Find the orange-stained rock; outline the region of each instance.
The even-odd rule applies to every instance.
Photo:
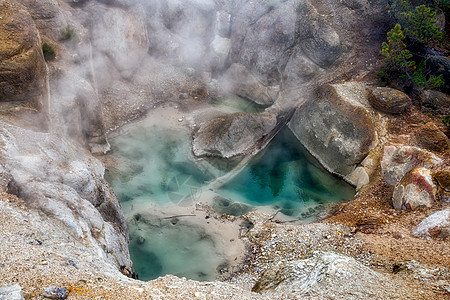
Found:
[[[369,101],[372,106],[376,109],[383,112],[391,114],[399,114],[403,112],[411,106],[411,99],[404,93],[400,91],[390,88],[382,87],[378,87],[370,91],[369,96]]]
[[[437,188],[433,181],[430,170],[422,167],[419,167],[408,172],[396,186],[393,195],[392,200],[394,208],[398,210],[402,209],[405,210],[413,210],[419,207],[431,207],[436,201],[436,196]]]
[[[5,102],[21,102],[26,103],[35,108],[39,109],[44,105],[46,94],[45,75],[46,77],[45,63],[41,48],[39,35],[35,25],[30,15],[24,7],[16,2],[16,1],[0,1],[0,103]]]
[[[447,151],[450,147],[449,146],[449,140],[445,134],[441,131],[440,131],[438,127],[431,122],[429,122],[421,127],[415,136],[416,142],[419,146],[428,150],[439,152],[443,152]]]

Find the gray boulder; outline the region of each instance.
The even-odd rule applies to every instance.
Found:
[[[432,153],[422,149],[415,147],[399,145],[389,145],[384,147],[384,151],[381,163],[382,175],[385,181],[392,186],[396,185],[403,177],[406,173],[415,168],[420,166],[428,168],[440,163],[442,160]]]
[[[226,158],[230,158],[246,154],[253,149],[257,142],[270,132],[275,126],[277,122],[276,116],[268,113],[251,114],[249,113],[235,113],[213,119],[202,124],[194,136],[193,143],[193,151],[196,156],[213,156]]]
[[[450,96],[444,93],[438,91],[432,90],[424,90],[420,92],[420,97],[423,107],[441,115],[450,115]]]
[[[310,101],[298,108],[289,125],[293,132],[302,143],[321,163],[327,169],[331,172],[344,176],[351,174],[355,169],[357,164],[361,162],[375,145],[376,141],[375,129],[369,113],[366,108],[367,104],[366,94],[364,86],[353,83],[338,85],[326,85],[321,87]]]
[[[401,181],[396,184],[392,198],[393,207],[398,210],[402,209],[405,210],[413,210],[419,207],[423,207],[430,208],[436,201],[436,195],[437,189],[433,181],[430,170],[422,167],[420,167],[412,170],[405,174]]]
[[[24,298],[21,287],[17,284],[13,284],[15,285],[8,285],[1,287],[0,288],[0,300],[24,300]]]
[[[414,236],[424,238],[429,240],[434,239],[443,240],[450,237],[450,208],[448,208],[437,212],[431,215],[426,218],[414,229],[413,234]]]
[[[385,275],[374,271],[350,257],[338,253],[330,252],[315,251],[309,257],[299,260],[281,264],[268,269],[262,276],[255,285],[252,290],[256,292],[263,293],[269,297],[273,294],[284,299],[295,299],[312,297],[315,299],[337,299],[341,298],[362,299],[389,298],[396,292],[390,281]]]

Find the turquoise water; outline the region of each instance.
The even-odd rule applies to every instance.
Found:
[[[177,130],[143,123],[128,130],[123,134],[111,139],[112,155],[116,162],[115,167],[109,169],[108,177],[124,209],[130,234],[130,253],[136,270],[142,280],[150,280],[166,274],[172,274],[198,280],[213,280],[220,272],[221,266],[227,265],[223,255],[224,251],[214,236],[208,235],[199,224],[192,225],[188,222],[171,222],[156,214],[156,210],[164,210],[165,206],[189,207],[198,201],[203,192],[207,189],[207,183],[231,168],[226,162],[218,160],[208,161],[195,161],[191,152],[191,135],[189,131]],[[352,187],[322,169],[313,158],[309,156],[288,128],[284,128],[274,139],[264,151],[258,155],[238,174],[229,182],[217,190],[211,205],[219,214],[225,213],[233,215],[244,214],[260,206],[268,206],[293,219],[314,220],[327,211],[327,205],[351,199],[355,193]],[[149,203],[158,209],[149,208]]]
[[[227,262],[223,258],[223,253],[214,237],[208,234],[205,230],[198,226],[191,226],[187,224],[173,224],[167,221],[157,225],[152,224],[144,216],[139,216],[140,220],[136,221],[134,217],[130,222],[130,254],[136,270],[141,280],[150,280],[166,274],[170,274],[200,281],[213,280],[221,273],[221,268],[228,266]]]
[[[324,170],[317,162],[303,147],[288,128],[285,128],[273,139],[265,151],[256,157],[232,180],[220,188],[218,193],[229,199],[255,206],[268,205],[273,207],[288,216],[300,219],[310,217],[312,210],[318,213],[325,208],[326,204],[342,202],[351,199],[354,195],[354,190],[351,186]]]
[[[132,201],[136,202],[143,201],[151,201],[162,205],[167,204],[191,205],[197,195],[195,189],[201,188],[205,181],[212,179],[212,175],[198,168],[192,158],[190,144],[190,133],[182,131],[153,126],[149,127],[136,127],[128,131],[127,133],[111,139],[112,156],[117,160],[116,168],[109,171],[108,179],[111,183],[121,203]]]

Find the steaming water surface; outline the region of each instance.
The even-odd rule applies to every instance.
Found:
[[[191,132],[146,122],[142,122],[110,140],[117,168],[109,170],[109,180],[120,200],[126,216],[130,234],[130,252],[135,268],[141,279],[148,280],[167,274],[172,274],[198,280],[213,280],[217,275],[221,265],[227,264],[222,257],[224,251],[214,237],[209,235],[199,226],[191,226],[187,223],[180,222],[176,224],[156,215],[155,211],[174,206],[190,206],[199,200],[201,195],[209,191],[207,183],[215,178],[212,174],[217,174],[217,164],[197,163],[191,153]],[[257,156],[238,174],[230,181],[218,189],[211,205],[217,212],[237,215],[259,207],[270,207],[286,217],[311,221],[317,218],[327,211],[328,204],[349,200],[354,194],[354,190],[348,185],[323,170],[307,153],[298,142],[288,128],[284,128],[275,138],[264,151]]]
[[[256,206],[271,205],[285,215],[300,219],[314,220],[326,213],[330,204],[337,203],[351,199],[354,194],[354,188],[324,170],[296,139],[288,128],[284,128],[271,142],[266,150],[255,158],[232,180],[220,188],[219,193],[224,196],[235,201],[241,202]]]

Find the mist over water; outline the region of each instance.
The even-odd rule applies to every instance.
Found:
[[[196,280],[202,281],[215,279],[222,266],[226,266],[227,262],[223,258],[222,250],[213,237],[207,234],[204,229],[196,226],[190,226],[186,224],[179,225],[167,223],[161,226],[156,226],[142,222],[137,222],[133,220],[133,226],[130,226],[130,254],[141,280],[149,280],[169,274]]]
[[[214,280],[228,264],[224,254],[226,250],[218,240],[218,236],[205,231],[207,224],[191,223],[189,218],[171,218],[159,213],[170,207],[192,207],[196,202],[205,200],[201,196],[211,192],[208,183],[225,172],[226,167],[218,173],[216,167],[221,167],[214,162],[210,163],[194,158],[191,151],[191,136],[188,130],[181,130],[145,122],[141,122],[126,130],[123,134],[111,139],[112,155],[116,161],[115,168],[109,170],[108,178],[120,200],[127,219],[130,236],[130,253],[136,270],[144,280],[150,280],[166,274],[172,274],[198,280]],[[219,214],[239,215],[261,208],[269,208],[285,218],[307,222],[314,221],[323,216],[329,211],[331,205],[351,199],[354,194],[354,189],[346,183],[325,171],[302,147],[287,127],[280,132],[263,152],[258,155],[230,181],[215,191],[216,195],[209,204]],[[237,106],[232,105],[228,108],[240,109],[241,104],[238,100]]]
[[[326,212],[326,206],[333,203],[338,203],[351,199],[354,195],[354,189],[348,184],[324,170],[318,163],[303,147],[288,128],[284,128],[271,142],[266,150],[258,155],[232,180],[223,186],[218,192],[225,197],[240,202],[256,206],[269,205],[289,217],[313,220]]]

